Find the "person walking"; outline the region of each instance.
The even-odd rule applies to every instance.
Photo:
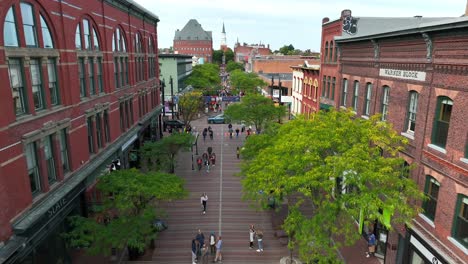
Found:
[[[209,258],[208,254],[209,250],[207,245],[205,244],[204,244],[201,250],[201,263],[204,264],[208,264],[208,258]]]
[[[214,152],[210,155],[210,159],[212,166],[215,166],[216,160],[216,155]]]
[[[231,128],[229,128],[229,134],[231,140],[233,137],[233,129]]]
[[[198,157],[196,161],[197,162],[198,170],[200,171],[202,167],[203,161],[201,157]]]
[[[255,233],[256,235],[255,229],[253,224],[251,224],[249,230],[249,248],[252,249],[253,249],[254,245],[254,241]]]
[[[368,259],[371,255],[374,256],[375,256],[375,252],[376,246],[377,243],[376,238],[373,232],[371,231],[369,231],[368,236],[368,251],[366,252],[366,256]]]
[[[216,244],[216,255],[214,261],[215,262],[217,262],[219,259],[219,262],[222,262],[222,242],[223,244],[222,238],[223,237],[219,236]]]
[[[236,128],[235,130],[236,134],[236,138],[238,138],[240,130],[238,129],[240,128]]]
[[[206,214],[206,209],[208,198],[207,194],[205,193],[203,193],[200,199],[200,200],[202,207],[202,214]]]
[[[195,240],[197,239],[192,239],[192,250],[191,248],[192,256],[192,264],[196,264],[197,262],[196,263],[197,255],[197,247],[198,241]]]
[[[258,230],[256,233],[257,237],[258,247],[257,252],[263,252],[263,232],[262,230]]]
[[[203,162],[206,168],[206,171],[209,172],[209,165],[210,161],[209,160],[209,156],[207,152],[204,152],[202,155]]]
[[[240,157],[240,148],[238,147],[237,146],[236,151],[237,159],[241,158]]]
[[[213,232],[211,232],[210,237],[210,253],[213,257],[215,255],[216,251],[216,240],[215,233]]]
[[[202,131],[203,139],[205,142],[206,138],[208,132],[207,128],[204,128],[203,133]]]
[[[246,125],[242,124],[241,131],[241,133],[244,133],[245,131],[245,126]]]
[[[213,139],[213,132],[210,128],[209,132],[209,136],[212,141]]]

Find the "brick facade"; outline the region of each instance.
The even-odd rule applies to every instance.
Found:
[[[128,166],[126,152],[139,144],[150,135],[158,137],[160,100],[159,81],[159,66],[157,58],[157,17],[135,3],[126,1],[87,1],[85,5],[79,1],[28,1],[33,11],[37,47],[26,47],[21,17],[28,17],[18,0],[0,1],[0,21],[4,22],[10,8],[14,9],[18,45],[8,44],[4,36],[12,36],[5,32],[4,24],[0,28],[0,78],[3,82],[0,92],[0,192],[0,262],[10,263],[6,256],[13,256],[5,250],[32,250],[42,242],[34,237],[38,231],[32,228],[36,221],[60,221],[59,217],[67,217],[58,212],[71,205],[71,201],[56,202],[61,196],[70,198],[72,189],[78,191],[72,197],[80,197],[88,186],[92,186],[97,175],[106,169],[111,159],[120,158],[123,166]],[[19,62],[26,108],[23,114],[19,112],[18,105],[14,105],[12,85],[17,85],[11,78],[19,77],[8,73],[14,62]],[[26,151],[28,144],[35,144],[36,166],[39,177],[38,192],[31,192],[38,186],[33,186],[29,177]],[[52,141],[52,160],[46,161],[56,165],[53,173],[45,161],[50,151],[46,144],[48,136]],[[47,35],[39,18],[44,20],[50,32],[53,47],[44,49]],[[126,46],[117,51],[116,45],[117,27]],[[54,102],[52,88],[56,84],[58,102]],[[66,146],[68,158],[61,155],[61,146]],[[21,240],[27,248],[14,247]],[[61,131],[65,133],[65,143],[60,142]],[[33,66],[37,61],[39,70],[36,76]],[[48,61],[55,64],[55,70],[48,68]],[[48,226],[45,232],[52,232],[54,227]],[[34,86],[34,80],[40,80],[39,86]],[[47,179],[56,173],[56,180]],[[68,167],[59,166],[67,160]],[[50,76],[55,71],[56,82]],[[77,48],[77,37],[80,44],[81,48]],[[75,33],[78,25],[81,32]],[[26,227],[26,219],[31,225]],[[15,234],[15,239],[8,240]],[[80,60],[84,62],[81,69]]]
[[[337,77],[342,83],[346,78],[348,85],[345,99],[342,84],[336,86],[334,104],[343,107],[353,107],[358,117],[381,113],[387,109],[386,121],[391,122],[395,130],[408,138],[409,146],[401,154],[408,164],[417,164],[411,175],[423,191],[427,190],[428,176],[436,180],[439,186],[435,215],[433,220],[425,213],[418,216],[407,230],[399,227],[389,233],[384,263],[397,263],[399,255],[404,263],[410,263],[412,253],[427,258],[436,258],[442,263],[466,263],[467,247],[454,237],[454,224],[460,211],[461,197],[468,197],[468,168],[467,153],[468,117],[467,60],[463,58],[468,55],[468,51],[464,48],[468,42],[467,25],[460,17],[459,29],[449,29],[444,27],[444,22],[426,31],[422,29],[415,29],[411,32],[378,33],[374,35],[344,38],[333,38],[340,48],[338,62],[340,71]],[[440,115],[441,103],[442,98],[450,99],[446,103],[450,113],[447,119],[449,123],[445,146],[441,146],[435,138],[436,129],[441,129],[441,125],[434,127]],[[410,127],[409,123],[411,94],[417,92],[417,109],[414,127]],[[329,75],[327,65],[322,59],[322,75]],[[366,103],[368,83],[372,90],[369,104]],[[420,247],[424,247],[428,250],[421,254]],[[325,32],[328,28],[330,23],[323,26]],[[322,40],[322,44],[329,38],[325,36]],[[389,99],[384,107],[384,97]],[[355,83],[359,89],[355,95]],[[403,243],[398,237],[406,237]],[[336,32],[336,36],[340,36],[342,32]],[[385,89],[389,89],[389,93],[385,95]],[[414,249],[419,250],[416,254]]]

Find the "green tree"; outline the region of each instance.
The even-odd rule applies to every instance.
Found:
[[[292,55],[289,53],[294,52],[295,49],[293,45],[291,44],[289,45],[285,45],[279,49],[279,52],[285,55]]]
[[[69,218],[72,227],[71,231],[63,235],[73,247],[84,248],[89,255],[109,255],[112,248],[122,249],[127,246],[131,252],[137,251],[142,252],[148,245],[150,241],[156,237],[157,233],[153,225],[155,219],[162,216],[163,212],[157,209],[161,201],[183,198],[187,195],[183,179],[175,175],[157,172],[152,172],[144,174],[135,169],[112,172],[100,178],[96,188],[101,192],[102,206],[96,207],[92,217],[73,216]]]
[[[237,94],[241,92],[246,93],[244,94],[258,93],[258,87],[264,87],[269,85],[255,73],[248,73],[238,69],[234,70],[230,73],[230,79],[231,89],[234,94]]]
[[[243,71],[245,70],[244,67],[243,63],[236,62],[232,61],[229,61],[226,66],[226,70],[227,72],[231,72],[235,70],[239,70]]]
[[[225,52],[225,63],[227,64],[229,62],[234,61],[234,57],[235,55],[232,49],[228,48]]]
[[[275,106],[272,100],[263,96],[259,94],[247,94],[246,96],[242,97],[241,101],[237,103],[232,104],[226,109],[224,114],[229,117],[231,121],[243,121],[247,124],[252,124],[258,132],[262,131],[270,122],[277,120],[279,111],[285,114],[285,108],[282,106]]]
[[[193,69],[191,74],[185,81],[185,85],[191,85],[197,90],[201,90],[205,94],[209,94],[216,90],[220,85],[221,79],[219,75],[220,71],[219,66],[215,64],[208,63],[206,64],[196,65]]]
[[[203,108],[204,104],[202,96],[202,93],[198,91],[192,91],[182,94],[179,98],[179,111],[182,116],[182,119],[186,125],[193,121],[197,115]]]
[[[222,59],[224,52],[223,50],[214,50],[213,53],[212,58],[212,62],[218,65],[221,65],[222,63]]]
[[[142,168],[146,171],[163,171],[173,173],[175,169],[176,163],[176,156],[179,151],[187,151],[191,149],[192,143],[194,139],[193,135],[189,133],[174,133],[169,136],[165,137],[164,136],[161,140],[153,142],[146,142],[143,146],[140,151],[142,159]]]
[[[286,203],[289,207],[289,214],[282,226],[291,237],[290,248],[298,248],[300,257],[305,261],[319,259],[323,264],[337,258],[337,248],[355,243],[360,237],[355,225],[356,220],[366,225],[371,225],[376,219],[392,228],[381,210],[392,213],[392,224],[409,222],[420,210],[413,202],[424,198],[414,181],[406,177],[409,171],[402,171],[404,160],[397,155],[405,147],[407,140],[394,131],[389,123],[380,121],[379,116],[374,116],[367,120],[358,118],[350,111],[333,111],[315,114],[313,120],[297,119],[286,123],[269,135],[250,137],[241,154],[247,158],[242,166],[241,175],[245,199],[255,201],[264,207],[271,198]],[[300,210],[303,203],[313,210],[313,214],[305,214]],[[331,241],[334,236],[341,236],[344,240]]]

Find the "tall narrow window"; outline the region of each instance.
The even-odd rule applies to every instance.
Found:
[[[329,61],[331,62],[335,61],[333,60],[334,52],[333,54],[334,48],[334,43],[332,40],[330,43],[330,48],[329,46],[330,50]]]
[[[110,142],[110,132],[109,121],[109,117],[108,110],[105,110],[103,116],[104,126],[104,130],[105,142]]]
[[[119,105],[119,110],[120,124],[121,132],[124,132],[125,130],[125,117],[124,104],[122,101]]]
[[[126,101],[125,104],[125,110],[126,122],[125,127],[126,129],[130,128],[131,125],[130,120],[130,112],[129,101]]]
[[[408,109],[406,126],[408,134],[409,133],[414,134],[415,130],[416,118],[418,102],[418,93],[415,91],[411,91],[409,94],[409,98]]]
[[[88,117],[87,120],[88,139],[88,143],[89,153],[91,154],[96,153],[94,146],[94,129],[92,117]]]
[[[48,77],[49,87],[49,91],[51,103],[54,106],[59,104],[60,103],[59,98],[58,88],[57,79],[56,68],[55,59],[48,59],[47,63]]]
[[[5,46],[18,47],[19,45],[18,37],[17,32],[16,21],[13,7],[10,7],[7,13],[4,24],[4,44]]]
[[[125,82],[124,69],[124,58],[122,57],[120,57],[119,61],[118,59],[119,69],[119,76],[120,78],[119,83],[122,85],[120,86],[125,86]]]
[[[55,182],[56,182],[56,171],[54,159],[53,144],[52,145],[53,140],[52,135],[51,135],[44,137],[44,156],[46,163],[47,168],[48,178],[49,185]]]
[[[424,201],[422,207],[424,210],[424,215],[426,215],[429,219],[434,220],[437,206],[438,196],[440,186],[439,182],[430,176],[426,176],[425,191],[426,197],[427,195],[427,200]]]
[[[37,147],[35,142],[33,142],[26,145],[25,153],[26,159],[29,178],[31,191],[33,196],[35,196],[40,192],[41,188],[41,184],[40,179],[41,179],[38,165],[37,152]]]
[[[55,47],[53,45],[51,34],[46,22],[45,21],[41,14],[40,17],[40,19],[42,35],[44,48],[51,48]]]
[[[332,80],[331,96],[330,99],[334,100],[335,94],[336,78],[337,77],[333,77]]]
[[[37,59],[32,59],[30,62],[30,70],[32,86],[32,92],[34,103],[35,109],[37,110],[41,110],[45,108],[44,105],[44,100],[41,76],[41,65],[39,60]]]
[[[27,102],[26,93],[24,85],[22,69],[21,61],[18,59],[8,59],[8,70],[11,88],[12,90],[12,97],[16,115],[26,114],[28,110],[27,106]]]
[[[82,46],[81,41],[82,43],[81,39],[81,35],[80,24],[78,24],[75,32],[75,45],[76,49],[81,49]]]
[[[94,60],[93,58],[89,58],[88,63],[88,68],[89,84],[90,90],[89,88],[90,94],[90,95],[94,95],[96,94],[96,90],[94,74]]]
[[[96,30],[93,27],[93,40],[94,50],[98,50],[100,49],[99,47],[99,43]]]
[[[445,148],[448,135],[450,121],[453,104],[453,101],[447,97],[442,96],[438,98],[437,103],[437,107],[435,116],[434,125],[432,136],[432,143],[440,147]]]
[[[346,106],[347,99],[348,87],[348,81],[347,79],[343,79],[342,91],[341,106],[347,107]]]
[[[325,96],[327,98],[329,98],[331,93],[330,92],[330,87],[331,83],[330,78],[332,77],[328,76],[327,77],[327,88]]]
[[[99,58],[97,60],[97,82],[99,93],[103,93],[104,91],[102,75],[102,60],[103,59]]]
[[[128,85],[129,83],[129,64],[128,57],[126,57],[125,60],[125,84]]]
[[[80,83],[80,97],[82,98],[86,97],[86,85],[85,72],[86,68],[85,67],[85,63],[84,58],[79,58],[79,62],[78,67]]]
[[[87,19],[83,19],[83,33],[84,45],[84,49],[89,50],[91,47],[91,37],[89,21]]]
[[[337,62],[338,52],[338,46],[335,42],[334,48],[335,52],[334,51],[333,61],[336,62]]]
[[[381,119],[382,121],[386,121],[388,117],[389,99],[389,95],[390,89],[388,86],[384,86],[383,88],[382,103],[382,115]]]
[[[117,56],[115,59],[114,57],[114,75],[115,87],[118,88],[120,87],[119,82],[119,70],[118,68],[119,60]]]
[[[462,194],[458,194],[456,208],[452,230],[452,236],[466,248],[468,248],[468,197]]]
[[[358,106],[359,89],[359,81],[354,81],[354,85],[353,102],[353,108],[355,112],[357,112]]]
[[[370,110],[372,94],[372,83],[367,83],[366,86],[366,92],[364,105],[364,109],[363,114],[366,116],[370,116]]]
[[[23,26],[23,28],[25,39],[26,45],[29,47],[37,47],[37,36],[36,27],[33,9],[32,5],[22,2],[24,3],[20,3]]]
[[[62,129],[59,133],[61,158],[62,166],[63,170],[65,173],[70,171],[69,161],[68,148],[67,138],[68,138],[66,129]]]
[[[324,97],[326,93],[326,84],[327,84],[326,80],[326,76],[323,76],[322,87],[322,92],[321,96]]]
[[[324,52],[325,50],[324,62],[328,62],[328,51],[329,53],[328,48],[329,50],[328,42],[326,42],[325,44],[325,48]]]
[[[102,131],[102,120],[101,113],[97,113],[96,116],[96,132],[97,144],[98,148],[102,148],[104,146],[103,142]]]

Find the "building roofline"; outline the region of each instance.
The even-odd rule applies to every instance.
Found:
[[[122,5],[129,9],[132,9],[138,12],[143,16],[155,21],[156,23],[160,21],[159,17],[133,0],[105,0],[103,1],[111,5],[116,6]]]
[[[458,17],[453,18],[440,21],[430,22],[424,23],[415,27],[409,28],[401,28],[386,32],[371,34],[363,36],[357,37],[348,37],[344,38],[341,36],[337,36],[334,38],[336,43],[341,43],[361,41],[365,40],[382,38],[386,38],[405,35],[420,34],[429,32],[456,29],[468,27],[468,17],[462,20]]]
[[[191,58],[194,56],[183,54],[158,54],[158,57],[163,58],[170,58],[172,57],[176,58],[174,57],[183,58]]]

